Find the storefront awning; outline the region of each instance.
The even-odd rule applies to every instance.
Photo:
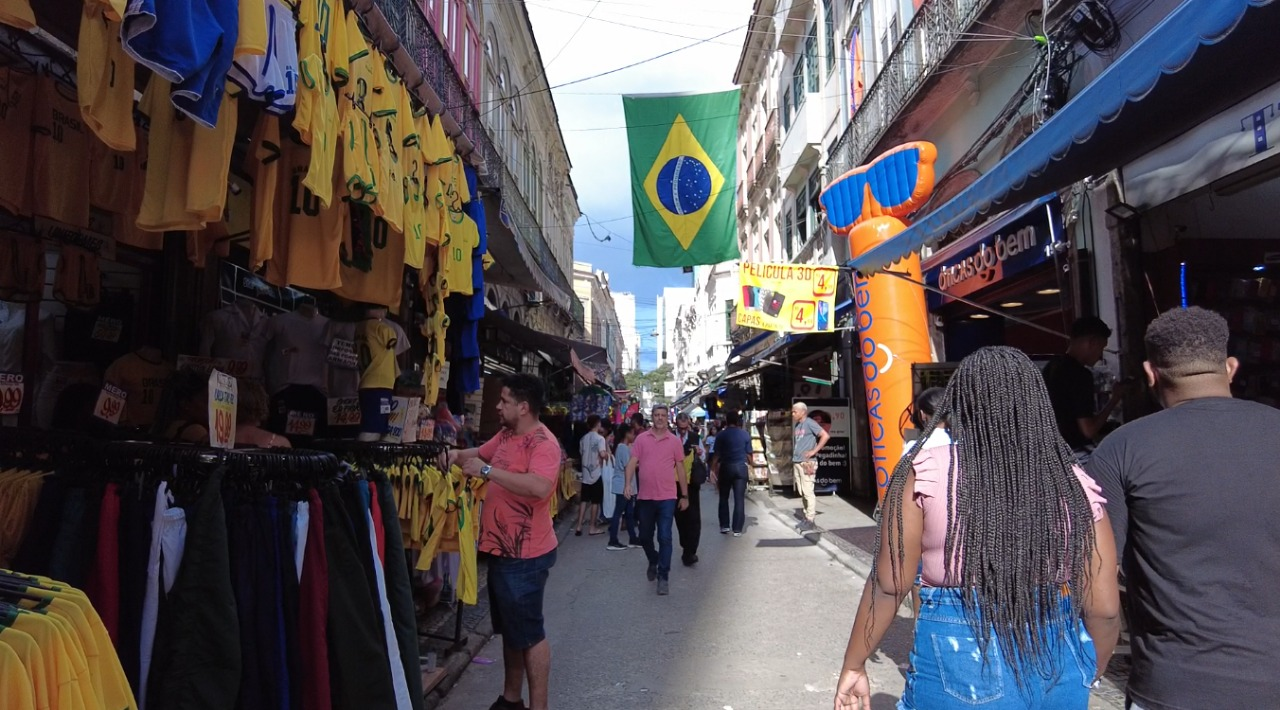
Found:
[[[590,344],[541,332],[507,318],[493,311],[487,311],[482,321],[482,327],[492,333],[501,334],[501,339],[522,352],[537,352],[545,354],[557,364],[563,367],[575,366],[575,371],[582,367],[598,375],[601,368],[607,369],[607,354],[604,348]]]
[[[938,239],[1001,202],[1030,199],[1128,163],[1275,81],[1280,72],[1280,52],[1275,51],[1274,38],[1280,30],[1280,3],[1269,0],[1186,0],[1035,132],[975,182],[891,240],[849,262],[862,273],[872,273]]]
[[[571,299],[569,294],[555,284],[543,271],[539,264],[539,258],[518,232],[518,228],[495,199],[486,199],[485,203],[488,232],[488,248],[495,261],[486,272],[486,279],[493,283],[512,286],[528,291],[541,291],[551,300],[567,312],[571,311]],[[553,263],[549,268],[557,268]]]

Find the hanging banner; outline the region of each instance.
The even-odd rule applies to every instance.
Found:
[[[228,449],[234,448],[236,423],[237,385],[235,378],[216,369],[211,372],[208,384],[208,414],[210,447]]]
[[[830,332],[834,330],[834,303],[839,271],[837,267],[825,267],[796,264],[774,264],[742,263],[739,269],[740,286],[736,311],[738,325],[779,332]]]

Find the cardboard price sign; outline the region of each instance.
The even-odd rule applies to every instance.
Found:
[[[409,399],[402,397],[392,397],[391,402],[388,423],[388,431],[384,439],[394,443],[402,443],[406,417],[409,407]]]
[[[208,414],[210,442],[211,447],[229,449],[234,447],[236,424],[237,385],[236,378],[215,369],[211,372],[208,384]]]
[[[418,441],[419,429],[419,421],[422,398],[414,397],[408,399],[408,406],[404,420],[402,435],[402,443],[413,443]]]
[[[15,373],[0,373],[0,415],[16,415],[20,413],[23,404],[25,390],[24,375]]]
[[[361,411],[358,397],[328,398],[328,425],[333,426],[358,426],[361,422]]]
[[[93,414],[96,417],[114,425],[118,424],[126,404],[127,394],[123,389],[106,382],[100,392]]]
[[[336,338],[331,341],[327,356],[328,363],[336,367],[352,370],[358,369],[359,361],[355,343],[353,340]]]
[[[124,325],[121,319],[103,316],[99,316],[94,322],[91,339],[111,343],[119,343],[122,334]]]
[[[287,414],[285,435],[290,436],[298,436],[309,437],[314,436],[316,424],[316,415],[312,412],[295,411],[291,410]]]

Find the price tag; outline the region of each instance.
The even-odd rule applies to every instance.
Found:
[[[439,385],[440,389],[446,389],[449,382],[451,367],[449,362],[445,361],[440,367],[440,376]]]
[[[331,341],[327,357],[328,363],[336,367],[353,370],[358,369],[359,362],[355,342],[348,339],[335,338]]]
[[[101,390],[93,412],[94,416],[114,425],[118,424],[124,410],[127,394],[124,390],[107,382]]]
[[[402,439],[402,443],[413,443],[418,441],[419,429],[419,414],[421,406],[421,398],[414,397],[408,399],[408,407],[404,419]]]
[[[389,408],[388,429],[384,439],[394,443],[399,443],[403,441],[404,428],[409,407],[409,399],[402,397],[393,397],[387,407]]]
[[[0,373],[0,415],[16,415],[20,413],[23,403],[25,390],[24,375],[15,373]]]
[[[208,414],[210,442],[211,447],[229,449],[234,447],[236,423],[237,379],[214,368],[208,382]]]
[[[312,412],[288,411],[286,422],[286,436],[296,436],[311,437],[315,435],[316,415]]]
[[[121,319],[103,316],[100,316],[95,320],[91,336],[91,339],[104,342],[113,343],[119,343],[123,329],[123,322]]]
[[[420,411],[418,441],[434,441],[434,419],[430,418],[429,407],[424,406]]]
[[[358,397],[328,398],[328,425],[333,426],[355,426],[361,424],[361,411]]]

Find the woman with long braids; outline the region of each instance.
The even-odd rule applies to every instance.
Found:
[[[865,667],[913,585],[919,563],[923,560],[922,608],[917,619],[906,689],[897,707],[903,710],[952,708],[1082,710],[1087,707],[1090,688],[1106,668],[1119,632],[1119,605],[1114,541],[1098,486],[1073,463],[1072,453],[1058,432],[1042,376],[1026,355],[1010,347],[987,347],[963,359],[919,441],[927,441],[940,421],[947,421],[954,444],[925,450],[916,448],[897,465],[885,498],[873,569],[865,587],[845,655],[835,700],[835,710],[869,710],[871,693]]]

